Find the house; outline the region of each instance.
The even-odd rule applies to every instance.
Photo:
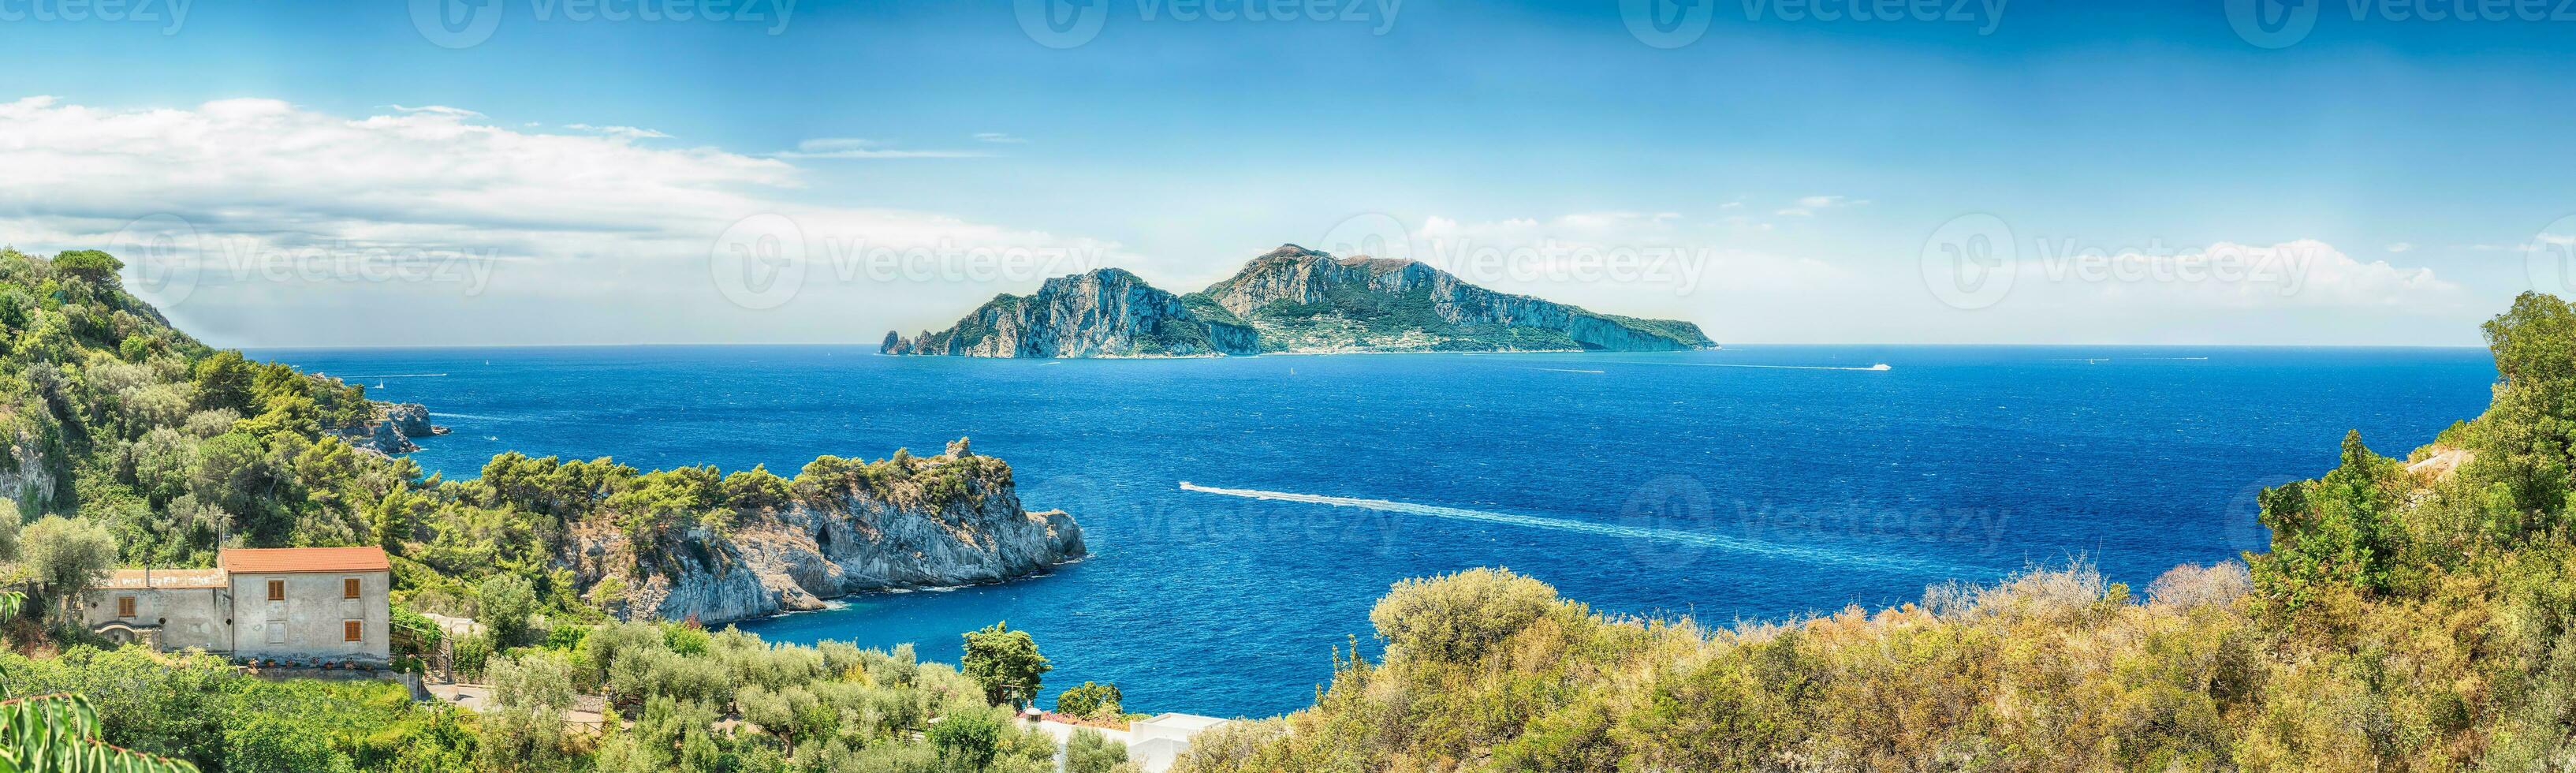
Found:
[[[1181,754],[1189,748],[1191,737],[1212,728],[1226,724],[1227,720],[1190,714],[1164,713],[1145,720],[1130,723],[1128,737],[1130,759],[1136,761],[1143,770],[1153,773],[1167,770]]]
[[[83,592],[84,623],[93,631],[114,641],[137,642],[161,651],[195,648],[245,661],[386,663],[389,659],[391,561],[380,547],[222,550],[217,569],[121,569]]]

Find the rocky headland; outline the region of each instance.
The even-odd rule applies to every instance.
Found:
[[[710,625],[779,613],[823,608],[828,600],[864,591],[990,583],[1035,574],[1087,555],[1081,528],[1066,512],[1023,510],[1007,462],[975,453],[961,439],[939,457],[896,456],[876,463],[825,457],[808,466],[774,503],[735,510],[725,524],[698,522],[671,533],[639,535],[604,521],[576,526],[563,557],[585,594],[602,600],[610,612],[632,619],[693,620]]]

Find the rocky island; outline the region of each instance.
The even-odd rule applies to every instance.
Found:
[[[1717,347],[1694,323],[1606,314],[1526,296],[1491,291],[1421,262],[1354,257],[1341,258],[1288,243],[1252,260],[1237,274],[1189,296],[1172,296],[1124,270],[1106,269],[1051,280],[1031,296],[1000,295],[948,329],[907,339],[890,331],[880,349],[884,354],[998,357],[1163,357],[1288,353],[1411,352],[1682,351]]]

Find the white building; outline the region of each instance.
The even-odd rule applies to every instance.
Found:
[[[1165,713],[1148,719],[1130,723],[1128,743],[1130,761],[1136,761],[1147,773],[1160,773],[1169,769],[1180,755],[1188,749],[1190,738],[1199,733],[1226,723],[1223,719],[1189,714]]]
[[[94,631],[113,640],[139,642],[158,650],[196,648],[242,660],[274,660],[303,664],[334,663],[382,664],[390,660],[389,625],[390,559],[380,547],[343,548],[228,549],[221,552],[218,569],[118,571],[83,593],[84,621]]]

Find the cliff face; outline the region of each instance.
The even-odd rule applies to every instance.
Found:
[[[1533,350],[1666,351],[1713,348],[1715,344],[1692,323],[1605,315],[1532,297],[1490,291],[1420,262],[1359,257],[1343,258],[1289,244],[1254,259],[1241,272],[1186,299],[1203,313],[1242,320],[1260,332],[1264,351],[1529,351]]]
[[[881,349],[886,354],[994,357],[1170,357],[1257,353],[1256,336],[1249,327],[1203,319],[1189,311],[1177,296],[1152,287],[1131,273],[1117,269],[1102,269],[1083,274],[1051,279],[1030,296],[1001,295],[975,310],[948,331],[926,332],[909,341],[890,331]]]
[[[907,339],[889,332],[880,350],[886,354],[1015,357],[1204,356],[1214,354],[1441,351],[1673,351],[1716,347],[1693,323],[1609,315],[1534,298],[1491,291],[1419,262],[1356,257],[1343,259],[1290,244],[1256,258],[1233,277],[1186,297],[1172,297],[1124,271],[1109,269],[1051,280],[1031,297],[1000,295],[948,330]]]
[[[612,611],[631,619],[696,620],[710,625],[783,612],[822,608],[826,600],[868,590],[989,583],[1036,573],[1086,555],[1081,528],[1063,511],[1026,512],[1017,498],[1009,467],[998,459],[964,453],[912,460],[913,472],[899,479],[855,477],[849,485],[802,493],[776,507],[738,513],[732,523],[719,527],[697,526],[638,545],[634,536],[610,525],[596,524],[576,530],[567,559],[580,586],[590,593],[614,578],[619,598],[608,603]]]

